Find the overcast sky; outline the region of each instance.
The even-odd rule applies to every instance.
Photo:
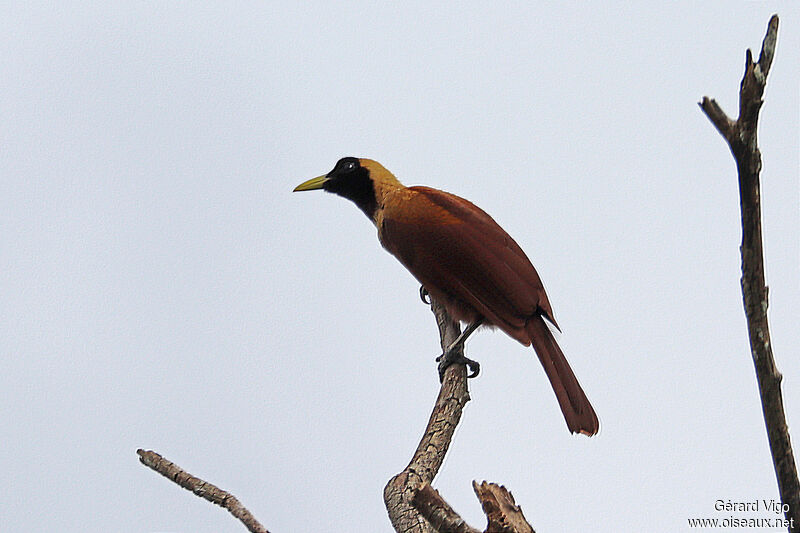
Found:
[[[378,159],[406,184],[425,184],[463,195],[490,213],[526,250],[543,279],[563,333],[559,341],[601,419],[601,433],[592,439],[570,435],[535,353],[499,332],[479,331],[468,344],[468,355],[482,362],[482,375],[470,383],[472,397],[435,486],[474,527],[486,524],[469,482],[487,479],[510,487],[536,531],[688,531],[687,517],[729,517],[714,510],[715,501],[778,498],[750,355],[740,292],[740,224],[735,167],[727,146],[696,104],[707,94],[735,117],[746,48],[759,49],[771,13],[781,14],[778,46],[761,113],[762,194],[771,333],[794,443],[800,442],[800,314],[798,154],[800,11],[796,2],[721,2],[460,4],[457,8],[420,3],[15,3],[0,3],[0,472],[0,527],[3,531],[240,532],[244,529],[224,511],[195,497],[139,464],[136,448],[154,449],[193,473],[233,492],[271,531],[390,531],[381,489],[410,460],[438,391],[436,321],[418,297],[418,283],[377,242],[375,229],[353,204],[323,192],[291,194],[295,184],[330,170],[342,155]],[[765,511],[736,516],[765,518],[777,516]]]

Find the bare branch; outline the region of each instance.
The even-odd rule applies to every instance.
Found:
[[[512,494],[504,487],[484,481],[480,485],[473,481],[473,488],[479,500],[488,519],[488,525],[486,533],[536,533],[523,515],[521,507],[517,506]]]
[[[761,220],[760,187],[761,154],[757,144],[757,124],[767,77],[775,54],[779,21],[777,15],[772,15],[757,63],[753,61],[751,50],[747,49],[745,71],[740,87],[739,102],[739,116],[735,122],[731,122],[729,133],[720,127],[720,117],[725,115],[709,98],[704,98],[701,107],[726,140],[736,161],[739,183],[742,230],[741,256],[742,260],[742,274],[741,283],[752,357],[754,362],[768,438],[782,503],[790,505],[785,515],[793,532],[800,531],[800,488],[784,410],[780,385],[782,377],[775,364],[767,319],[768,289],[765,284]]]
[[[388,482],[384,490],[384,500],[393,526],[397,532],[434,533],[478,533],[476,529],[468,526],[431,486],[442,464],[465,405],[469,400],[466,367],[462,364],[453,364],[447,368],[443,382],[426,430],[408,466]],[[490,529],[486,533],[499,530],[491,530],[492,516],[498,517],[495,522],[502,523],[501,517],[509,516],[504,533],[533,533],[533,529],[525,521],[520,509],[514,504],[513,497],[502,487],[484,482],[480,486],[472,482],[489,520]],[[453,343],[460,333],[459,324],[450,317],[443,306],[433,299],[431,306],[439,328],[441,344],[443,351]]]
[[[416,451],[407,467],[388,482],[384,490],[384,499],[393,527],[399,532],[431,533],[435,531],[413,506],[414,494],[426,484],[430,484],[440,469],[465,405],[469,400],[466,371],[466,366],[454,364],[448,367],[426,429]],[[431,307],[439,326],[442,349],[446,349],[460,334],[460,326],[448,316],[443,306],[433,299]]]
[[[730,142],[730,140],[734,132],[735,122],[728,117],[715,100],[704,96],[702,100],[699,104],[708,117],[723,137]]]
[[[758,67],[761,71],[763,77],[760,81],[761,85],[765,85],[767,76],[770,69],[775,54],[777,41],[777,33],[779,22],[778,14],[774,14],[771,18],[768,24],[768,29],[763,41],[758,63]]]
[[[226,509],[235,517],[240,520],[251,533],[269,533],[238,500],[235,496],[205,481],[190,474],[177,465],[164,458],[156,452],[138,449],[137,453],[140,457],[140,462],[182,487],[207,500]]]
[[[415,494],[413,498],[413,505],[438,533],[480,533],[478,529],[473,528],[466,524],[460,516],[444,501],[436,490],[432,488],[429,484],[424,484]]]

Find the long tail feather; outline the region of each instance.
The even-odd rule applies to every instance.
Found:
[[[589,401],[577,380],[553,335],[541,316],[536,316],[528,321],[526,329],[530,337],[534,348],[544,368],[555,393],[569,429],[572,433],[581,433],[588,436],[596,434],[599,429],[599,421]]]

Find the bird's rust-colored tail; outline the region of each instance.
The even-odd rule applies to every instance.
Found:
[[[596,434],[599,429],[599,422],[596,414],[575,376],[549,328],[541,316],[535,316],[528,321],[526,329],[530,336],[531,342],[543,366],[556,395],[561,409],[569,429],[572,433],[579,433],[589,436]]]

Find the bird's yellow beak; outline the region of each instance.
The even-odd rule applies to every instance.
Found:
[[[322,189],[325,182],[328,179],[326,175],[322,175],[308,180],[300,184],[294,188],[293,192],[313,190]]]

